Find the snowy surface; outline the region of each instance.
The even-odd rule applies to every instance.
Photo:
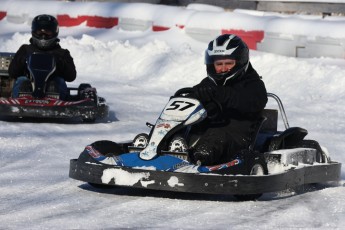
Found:
[[[175,29],[164,32],[139,31],[129,32],[113,29],[91,29],[84,26],[69,28],[61,28],[61,45],[69,50],[74,58],[78,73],[77,80],[69,86],[75,86],[87,81],[96,87],[99,94],[106,98],[111,110],[109,118],[94,124],[85,124],[70,120],[0,119],[0,229],[104,229],[108,228],[177,229],[275,229],[297,228],[308,229],[342,229],[345,224],[345,170],[343,166],[340,183],[306,187],[307,193],[300,190],[266,194],[257,201],[237,202],[232,196],[199,195],[120,188],[105,190],[95,189],[82,182],[70,179],[68,175],[70,159],[76,158],[86,145],[101,139],[117,141],[131,140],[137,133],[149,131],[145,123],[155,121],[171,95],[180,88],[192,86],[205,77],[205,68],[203,62],[203,54],[206,44],[194,41],[181,30]],[[345,121],[345,60],[324,58],[312,59],[299,59],[266,53],[251,51],[251,60],[253,65],[262,76],[268,91],[279,95],[284,104],[291,126],[301,126],[309,131],[308,138],[318,140],[330,153],[333,160],[345,162]],[[30,37],[28,25],[12,24],[3,19],[0,23],[0,51],[15,52],[22,43],[27,43]]]

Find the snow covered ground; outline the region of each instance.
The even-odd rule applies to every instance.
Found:
[[[342,229],[345,224],[345,170],[343,166],[340,185],[329,184],[306,188],[308,192],[292,191],[266,194],[257,201],[238,202],[232,197],[211,195],[187,194],[119,188],[106,191],[95,189],[84,183],[68,178],[69,160],[78,157],[84,146],[97,140],[106,139],[116,141],[130,140],[138,133],[148,131],[145,122],[154,122],[171,95],[180,88],[192,86],[205,77],[205,68],[203,62],[203,54],[206,44],[191,39],[181,30],[176,28],[163,32],[128,32],[115,29],[92,29],[85,26],[60,29],[61,45],[69,50],[74,58],[78,73],[77,80],[69,86],[75,86],[87,81],[97,88],[99,95],[105,97],[111,110],[109,118],[94,124],[85,124],[67,120],[66,121],[0,118],[0,229],[81,229],[118,228],[169,229],[271,229],[299,228]],[[309,131],[308,138],[318,140],[330,153],[333,160],[345,162],[345,121],[345,60],[324,58],[306,59],[299,59],[266,53],[251,51],[251,60],[254,67],[262,75],[268,91],[279,95],[283,102],[288,116],[290,125],[304,127]],[[27,43],[30,37],[28,25],[9,24],[5,19],[0,24],[0,52],[15,52],[22,43]]]

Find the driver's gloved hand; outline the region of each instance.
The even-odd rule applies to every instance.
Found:
[[[56,68],[60,71],[63,71],[64,70],[66,61],[65,62],[64,52],[59,50],[54,50],[48,53],[52,54],[54,56],[56,64]]]
[[[215,87],[213,87],[209,85],[203,85],[199,84],[193,87],[193,92],[197,99],[201,101],[203,103],[210,102],[214,96],[215,92],[216,92]]]
[[[219,112],[220,114],[219,108],[215,103],[211,101],[211,102],[206,103],[204,106],[205,110],[207,111],[208,117],[215,117],[215,114],[216,116]]]

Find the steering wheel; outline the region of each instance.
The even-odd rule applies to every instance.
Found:
[[[216,118],[222,113],[223,109],[221,104],[216,99],[212,98],[212,102],[216,105],[217,109],[215,110],[213,114],[207,114],[209,119],[213,120],[214,119]],[[185,87],[187,88],[182,88],[176,91],[174,95],[174,97],[181,96],[186,96],[186,94],[190,94],[192,98],[199,99],[194,96],[193,89],[192,87]],[[204,103],[203,106],[205,107]]]
[[[193,94],[193,88],[191,87],[185,87],[187,88],[182,88],[176,91],[174,95],[174,97],[181,96],[183,96],[185,94]]]

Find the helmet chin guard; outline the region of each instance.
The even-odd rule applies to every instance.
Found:
[[[32,37],[32,43],[38,47],[39,48],[43,50],[48,49],[55,46],[58,43],[59,39],[57,38],[48,39],[48,40],[43,39],[39,39],[35,37]]]

